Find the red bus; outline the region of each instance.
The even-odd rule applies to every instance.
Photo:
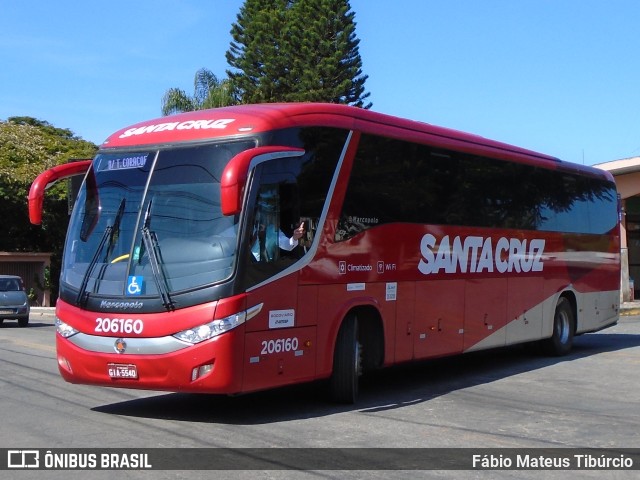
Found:
[[[68,382],[128,388],[234,394],[326,378],[335,401],[355,402],[361,373],[393,364],[535,341],[552,354],[567,354],[575,335],[598,330],[617,323],[619,310],[619,202],[611,174],[465,133],[342,105],[326,104],[268,104],[237,106],[179,114],[133,125],[110,135],[93,160],[66,164],[44,172],[34,181],[29,196],[31,222],[40,223],[45,186],[61,178],[85,174],[71,217],[64,250],[57,307],[57,358],[61,374]]]

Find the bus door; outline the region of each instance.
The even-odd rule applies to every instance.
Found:
[[[269,159],[255,167],[249,195],[247,215],[242,236],[244,245],[240,250],[242,269],[249,307],[260,306],[259,313],[246,324],[243,390],[248,391],[292,383],[313,378],[315,371],[315,319],[301,315],[298,300],[300,259],[306,254],[302,242],[294,237],[294,230],[299,227],[301,217],[296,167],[301,162],[294,156]]]

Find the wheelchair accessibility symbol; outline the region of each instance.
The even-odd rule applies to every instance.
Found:
[[[144,280],[142,276],[129,276],[128,278],[127,295],[131,296],[140,295],[142,294],[142,289]]]

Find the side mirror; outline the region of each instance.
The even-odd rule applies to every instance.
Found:
[[[290,147],[276,146],[265,146],[243,151],[231,159],[223,171],[221,182],[221,205],[222,213],[227,216],[234,215],[240,213],[247,181],[250,169],[257,164],[277,158],[301,156],[306,152],[303,149]]]
[[[45,190],[58,181],[62,179],[77,175],[83,175],[90,167],[92,160],[80,160],[56,166],[38,175],[32,184],[28,196],[29,217],[31,223],[35,225],[41,224]]]

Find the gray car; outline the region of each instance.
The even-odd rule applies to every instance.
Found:
[[[24,286],[24,283],[21,277],[10,275],[0,275],[0,326],[5,319],[17,319],[19,327],[24,327],[28,326],[30,309],[29,302]]]

